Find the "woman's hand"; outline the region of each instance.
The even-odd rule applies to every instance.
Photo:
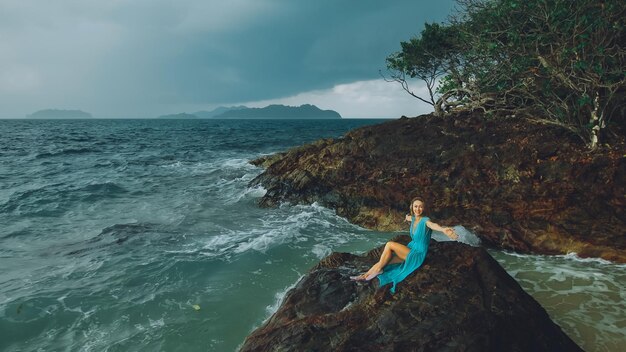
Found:
[[[444,233],[450,238],[454,240],[457,240],[458,238],[458,236],[453,228],[449,228],[449,227],[444,229]]]
[[[412,216],[408,214],[405,216],[405,221],[411,222],[412,220]]]

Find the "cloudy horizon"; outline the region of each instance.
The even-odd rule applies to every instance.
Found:
[[[257,107],[273,104],[298,105],[307,103],[337,111],[344,117],[396,117],[429,112],[431,108],[406,94],[399,85],[383,81],[378,71],[385,71],[385,57],[400,49],[400,42],[418,34],[425,22],[442,22],[450,13],[455,2],[448,0],[437,3],[405,0],[386,3],[374,0],[356,2],[263,0],[235,0],[228,2],[185,0],[176,2],[168,0],[120,0],[108,2],[89,0],[62,0],[50,3],[32,0],[0,0],[0,118],[20,118],[42,109],[79,109],[100,117],[154,117],[165,114],[213,109],[219,106],[243,105]]]

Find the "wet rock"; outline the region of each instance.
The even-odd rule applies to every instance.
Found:
[[[376,261],[383,247],[378,248],[361,257],[346,253],[334,253],[324,259],[288,292],[276,313],[262,326],[250,333],[240,351],[525,351],[582,351],[551,319],[545,310],[516,283],[483,248],[476,248],[457,243],[431,241],[429,254],[423,266],[398,285],[396,294],[389,293],[390,284],[379,288],[377,282],[362,283],[349,280],[349,276],[363,271]],[[409,240],[408,236],[393,239],[406,244]]]
[[[272,207],[280,202],[303,203],[317,202],[332,209],[352,222],[365,227],[382,230],[400,230],[404,225],[402,221],[412,197],[419,196],[425,199],[432,218],[445,223],[460,224],[473,231],[489,246],[528,253],[559,254],[575,252],[584,257],[598,257],[626,263],[626,143],[623,137],[615,137],[611,145],[591,154],[577,137],[563,129],[512,119],[497,121],[486,119],[477,113],[461,113],[453,118],[442,119],[427,115],[416,118],[404,118],[353,130],[340,139],[327,139],[293,149],[277,156],[256,161],[268,168],[250,184],[264,186],[268,191],[259,204]]]

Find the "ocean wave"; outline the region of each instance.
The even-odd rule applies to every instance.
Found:
[[[253,187],[247,187],[242,193],[241,191],[233,192],[234,194],[227,196],[226,204],[234,204],[239,202],[247,198],[259,198],[265,195],[268,190],[260,185]]]
[[[571,260],[583,263],[588,263],[609,264],[616,265],[621,267],[626,268],[626,264],[616,264],[610,261],[600,258],[590,258],[592,257],[587,258],[579,257],[577,253],[575,252],[571,252],[565,255],[558,255],[555,257],[560,257],[567,260]]]
[[[331,254],[332,251],[331,248],[323,244],[317,244],[313,246],[311,250],[314,255],[320,260]]]
[[[271,317],[271,315],[275,313],[282,304],[285,297],[289,291],[296,287],[296,285],[304,278],[304,274],[302,276],[293,282],[292,284],[277,292],[276,291],[274,303],[271,305],[266,306],[266,317],[264,320],[264,322]]]
[[[202,255],[214,257],[220,256],[228,260],[234,255],[238,255],[251,251],[255,251],[264,253],[273,248],[283,245],[298,246],[300,242],[321,241],[317,255],[330,249],[330,243],[343,243],[347,240],[343,232],[334,233],[319,237],[321,227],[325,230],[333,225],[325,219],[314,214],[319,210],[309,207],[308,212],[298,212],[287,215],[279,214],[266,216],[260,219],[261,225],[254,228],[235,230],[225,228],[217,229],[221,234],[212,236],[205,241],[202,246]]]
[[[194,162],[182,160],[175,160],[169,161],[158,166],[165,168],[178,169],[182,171],[187,171],[203,173],[220,170],[230,169],[231,170],[251,170],[260,169],[260,168],[249,163],[249,160],[244,158],[221,158],[211,161],[206,161]]]
[[[623,318],[626,314],[626,265],[614,263],[595,258],[580,258],[572,253],[565,255],[546,255],[524,254],[491,250],[490,252],[507,271],[514,278],[519,282],[523,289],[533,296],[568,334],[580,341],[587,341],[583,336],[593,331],[595,346],[598,350],[615,350],[615,343],[617,336],[623,336]]]
[[[232,205],[240,202],[258,198],[264,195],[268,191],[262,187],[248,187],[249,183],[257,174],[239,172],[230,174],[224,174],[220,172],[220,176],[214,178],[211,183],[203,186],[203,189],[210,197],[219,199],[224,205]]]
[[[259,236],[255,236],[245,241],[238,244],[236,248],[233,249],[234,253],[243,253],[248,251],[253,250],[261,252],[265,252],[269,249],[277,245],[282,244],[289,240],[289,235],[284,232],[281,228],[265,231],[261,231]]]
[[[121,186],[113,182],[105,182],[101,183],[93,183],[83,187],[78,190],[91,193],[106,193],[110,194],[115,193],[124,193],[128,191]]]
[[[53,157],[71,155],[83,154],[94,153],[99,153],[103,151],[99,149],[89,148],[70,148],[57,151],[39,153],[35,155],[35,159],[39,159]]]
[[[109,169],[114,168],[125,167],[126,165],[126,161],[121,160],[109,159],[103,160],[99,159],[93,164],[93,168],[102,168]]]
[[[62,192],[61,188],[66,186],[62,183],[58,183],[56,184],[50,184],[37,188],[14,192],[4,204],[0,205],[0,212],[9,213],[17,211],[18,212],[36,212],[41,210],[47,204],[59,199],[59,196]]]
[[[214,236],[209,238],[202,246],[203,254],[217,255],[228,252],[232,249],[237,247],[237,241],[242,239],[241,234],[237,234],[233,231],[228,234]]]
[[[580,263],[586,263],[603,265],[612,266],[620,268],[626,269],[626,264],[617,263],[613,262],[600,258],[586,257],[588,258],[579,257],[576,252],[569,252],[568,254],[554,255],[531,254],[527,254],[502,250],[501,249],[500,253],[513,257],[528,259],[533,262],[540,261],[552,261],[555,259],[561,259],[565,261],[568,261]]]
[[[0,212],[11,213],[17,213],[20,215],[28,215],[51,216],[57,215],[82,202],[92,202],[103,199],[119,197],[119,195],[128,192],[125,188],[113,182],[105,182],[101,183],[93,183],[80,187],[74,186],[70,186],[64,183],[49,184],[38,188],[14,192],[4,204],[0,205]]]
[[[280,212],[267,215],[259,219],[262,225],[255,228],[237,231],[227,230],[227,234],[212,237],[205,245],[204,249],[209,251],[213,255],[226,255],[241,254],[250,251],[255,251],[264,253],[273,248],[285,245],[295,248],[302,249],[313,246],[311,253],[321,259],[332,251],[333,246],[344,244],[356,237],[349,235],[350,228],[346,229],[339,228],[334,222],[335,221],[343,227],[345,219],[340,218],[328,209],[320,206],[303,205],[284,209],[289,213]]]
[[[258,167],[251,164],[249,159],[245,158],[231,158],[227,159],[221,160],[219,162],[223,167],[235,169],[247,169],[249,170],[256,169],[260,170],[261,168]]]
[[[142,238],[148,235],[163,232],[162,226],[150,223],[128,223],[126,224],[115,224],[105,228],[96,236],[87,240],[72,244],[65,245],[65,254],[69,256],[83,256],[91,253],[94,251],[114,247],[114,245],[120,245],[130,240],[137,238]]]
[[[18,230],[10,231],[7,233],[0,236],[0,239],[6,239],[20,237],[27,237],[32,235],[34,233],[28,229],[20,229]]]
[[[251,250],[261,252],[265,252],[269,249],[286,241],[281,230],[254,230],[238,231],[227,230],[227,234],[216,235],[211,237],[203,243],[201,253],[202,255],[210,257],[219,257],[226,260],[230,260],[232,255],[245,253]]]

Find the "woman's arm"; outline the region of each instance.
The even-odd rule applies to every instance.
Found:
[[[443,227],[429,220],[429,221],[426,222],[426,225],[433,230],[442,232],[443,233],[450,238],[454,240],[458,240],[458,236],[453,228],[449,227]]]

